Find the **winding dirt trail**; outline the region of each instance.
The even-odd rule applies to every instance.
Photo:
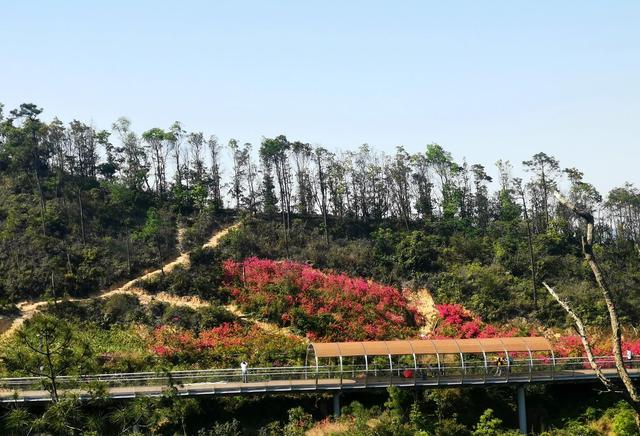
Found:
[[[163,265],[161,269],[157,269],[143,274],[129,281],[118,287],[110,289],[108,288],[83,298],[73,298],[65,300],[67,301],[87,301],[94,298],[107,298],[116,294],[127,294],[136,295],[142,304],[148,304],[153,301],[160,301],[175,305],[187,306],[192,308],[196,308],[208,306],[210,304],[197,297],[180,297],[168,294],[164,292],[155,295],[151,295],[135,285],[138,281],[151,279],[165,272],[169,272],[179,266],[185,267],[189,267],[189,253],[185,252],[173,260]],[[48,301],[22,301],[16,305],[20,312],[20,316],[12,320],[11,323],[1,336],[9,336],[15,332],[24,322],[34,316],[42,307],[47,305]],[[238,228],[242,223],[236,223],[215,233],[203,246],[203,248],[214,247],[218,245],[219,241],[231,231]]]

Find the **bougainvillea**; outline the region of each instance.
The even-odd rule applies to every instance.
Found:
[[[490,324],[484,323],[481,318],[477,316],[459,304],[436,304],[437,316],[436,326],[431,336],[434,338],[478,338],[507,337],[516,335],[515,329],[506,327],[500,328]]]
[[[587,357],[581,340],[579,336],[575,335],[560,336],[555,342],[554,349],[557,356],[564,357]],[[603,337],[590,338],[593,353],[595,357],[605,356],[609,356],[613,355],[610,337],[607,336]],[[623,356],[626,356],[627,349],[631,351],[635,359],[640,355],[640,339],[635,339],[631,340],[623,340],[622,345]]]
[[[287,261],[277,261],[249,258],[240,263],[229,260],[224,263],[225,283],[233,298],[242,309],[283,326],[290,326],[305,334],[311,339],[334,340],[362,340],[403,338],[415,334],[415,326],[422,324],[423,320],[399,289],[364,279],[350,277],[344,274],[325,273],[304,264]]]
[[[267,331],[256,325],[249,325],[236,322],[226,323],[214,328],[202,331],[197,335],[192,332],[173,325],[164,325],[156,328],[152,331],[150,339],[150,349],[156,355],[174,365],[195,366],[200,366],[204,368],[223,367],[234,367],[244,360],[248,361],[253,366],[260,366],[296,365],[301,363],[301,359],[304,355],[305,344],[303,340],[293,335]]]

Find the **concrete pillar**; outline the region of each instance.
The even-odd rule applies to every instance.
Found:
[[[518,416],[519,426],[519,433],[526,435],[527,433],[526,407],[525,398],[525,389],[524,385],[520,385],[517,389]]]
[[[338,419],[341,415],[341,413],[340,400],[341,392],[339,392],[333,395],[333,410],[334,418]]]

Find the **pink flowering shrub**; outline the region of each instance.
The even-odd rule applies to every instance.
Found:
[[[516,332],[512,329],[499,328],[490,324],[484,323],[481,318],[477,316],[459,304],[440,304],[436,306],[438,319],[433,336],[435,338],[480,338],[503,337],[515,336]]]
[[[157,356],[173,364],[193,366],[198,365],[204,368],[219,367],[236,367],[242,359],[248,361],[253,366],[261,365],[270,366],[302,364],[300,360],[304,353],[305,345],[302,339],[293,335],[289,335],[267,331],[254,324],[248,325],[235,322],[223,324],[217,327],[202,331],[197,335],[192,332],[173,325],[164,325],[156,328],[151,332],[150,349]]]
[[[409,336],[415,333],[414,327],[423,323],[423,319],[409,303],[401,291],[396,288],[360,278],[355,278],[342,274],[325,273],[302,263],[249,258],[241,262],[229,260],[224,262],[224,283],[233,298],[242,309],[283,326],[291,326],[307,335],[309,339],[333,340],[337,341],[346,340],[394,339]]]
[[[580,337],[576,335],[569,335],[558,338],[554,345],[554,350],[557,357],[565,358],[569,357],[580,358],[584,359],[583,367],[590,368],[590,364],[586,360],[586,354]],[[602,368],[611,368],[615,367],[611,357],[613,354],[610,338],[596,338],[596,340],[591,339],[591,346],[596,361]],[[624,340],[622,344],[623,359],[626,361],[626,351],[630,349],[635,360],[640,356],[640,339],[634,339],[632,340]]]

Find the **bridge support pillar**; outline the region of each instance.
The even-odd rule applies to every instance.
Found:
[[[333,414],[336,419],[340,417],[341,415],[340,398],[342,393],[340,392],[339,392],[333,395]]]
[[[517,389],[518,416],[519,426],[519,433],[526,435],[527,433],[526,407],[525,396],[525,389],[524,385],[520,385]]]

